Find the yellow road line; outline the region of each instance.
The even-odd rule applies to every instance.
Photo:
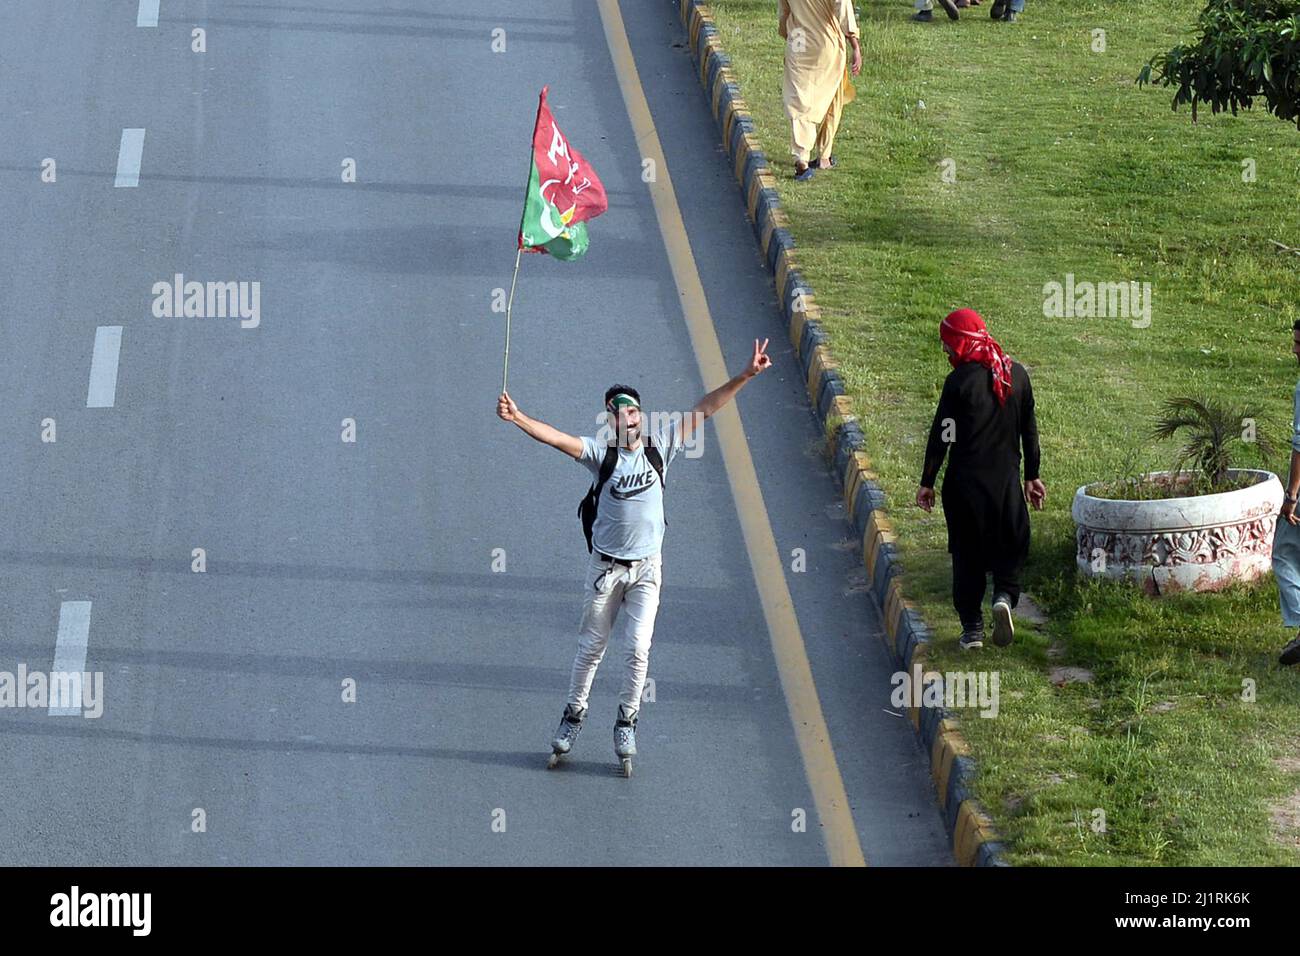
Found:
[[[867,865],[836,761],[776,543],[736,404],[732,403],[714,416],[727,472],[792,723],[824,835],[827,852],[832,865]],[[653,160],[657,174],[650,190],[693,347],[706,389],[724,383],[729,377],[653,119],[638,74],[617,0],[597,0],[607,41],[641,156]]]

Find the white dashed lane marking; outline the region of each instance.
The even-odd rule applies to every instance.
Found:
[[[115,187],[138,187],[144,141],[146,130],[143,128],[128,128],[122,130],[120,142]]]
[[[85,668],[92,601],[67,601],[61,602],[55,651],[51,674],[83,674]],[[49,715],[68,716],[82,714],[82,700],[67,701],[60,698],[58,707],[52,694],[47,711]]]
[[[138,9],[137,22],[137,27],[156,27],[158,23],[159,7],[159,0],[140,0]]]
[[[92,358],[86,408],[110,408],[114,407],[123,326],[107,326],[97,328]]]

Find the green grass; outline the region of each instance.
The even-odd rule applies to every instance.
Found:
[[[1172,481],[1166,475],[1154,476],[1149,475],[1135,476],[1092,484],[1086,487],[1086,492],[1090,497],[1114,500],[1147,501],[1226,493],[1246,488],[1261,482],[1261,476],[1255,472],[1239,477],[1230,477],[1216,484],[1211,476],[1196,472],[1184,472],[1178,481]]]
[[[992,23],[986,5],[965,12],[960,23],[911,24],[908,0],[858,0],[865,65],[836,142],[837,169],[795,184],[781,99],[781,49],[771,0],[713,0],[711,5],[764,149],[779,175],[781,197],[897,526],[908,591],[936,631],[935,670],[995,667],[1001,672],[1001,716],[962,721],[981,769],[977,789],[1020,864],[1225,865],[1297,863],[1295,841],[1271,833],[1268,808],[1300,785],[1277,761],[1295,754],[1300,675],[1281,671],[1274,659],[1284,640],[1273,581],[1220,594],[1150,600],[1125,585],[1086,583],[1075,577],[1070,499],[1080,485],[1171,466],[1177,445],[1144,441],[1166,397],[1187,394],[1253,402],[1266,410],[1260,428],[1286,439],[1297,370],[1290,353],[1291,323],[1300,317],[1300,257],[1277,254],[1269,239],[1300,247],[1300,133],[1266,114],[1192,118],[1171,111],[1168,90],[1135,87],[1134,78],[1148,57],[1190,36],[1200,0],[1031,0],[1019,24]],[[1023,626],[1013,649],[959,657],[943,519],[913,505],[926,433],[948,367],[936,333],[941,317],[961,305],[979,310],[1002,345],[1032,372],[1038,411],[1048,508],[1033,515],[1033,546],[1025,583],[1051,617],[1043,633]],[[1122,319],[1045,319],[1044,284],[1079,280],[1151,282],[1155,300],[1149,329]],[[1054,687],[1047,671],[1058,664],[1093,670],[1095,682]],[[1234,462],[1286,473],[1286,457]],[[1093,28],[1106,30],[1106,53],[1090,50]],[[1242,182],[1242,160],[1254,159],[1257,181]],[[941,181],[943,160],[955,161],[956,183]],[[1245,679],[1255,681],[1256,701],[1241,700]],[[1091,827],[1097,807],[1106,812],[1105,833]]]

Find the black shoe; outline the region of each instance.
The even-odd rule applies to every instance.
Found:
[[[997,20],[1002,19],[1009,8],[1010,4],[1010,0],[994,0],[993,4],[990,11],[990,15],[992,19]]]
[[[933,19],[933,14],[931,10],[923,10],[914,14],[911,19],[917,22],[931,22]]]
[[[950,19],[955,21],[959,19],[959,12],[953,0],[935,0],[944,10]]]
[[[1003,22],[1016,22],[1018,18],[1018,13],[1009,9],[1003,17]]]
[[[1284,647],[1279,659],[1281,664],[1288,666],[1300,663],[1300,633],[1294,638]]]
[[[959,647],[963,650],[968,650],[979,649],[983,647],[983,642],[984,634],[982,626],[975,628],[964,628],[963,632],[959,640]]]
[[[1006,647],[1014,641],[1014,629],[1011,612],[1011,603],[1009,597],[1004,594],[997,594],[993,603],[993,616],[994,620],[993,641],[998,647]]]

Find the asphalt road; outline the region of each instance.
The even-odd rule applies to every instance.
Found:
[[[593,689],[590,723],[566,767],[546,772],[547,742],[560,715],[575,641],[586,552],[574,510],[588,483],[584,468],[495,418],[504,324],[491,299],[510,280],[537,92],[546,83],[558,124],[601,174],[610,199],[580,263],[525,257],[515,305],[509,389],[522,409],[572,433],[594,434],[604,388],[616,380],[638,386],[648,408],[687,409],[715,382],[703,382],[595,0],[284,0],[161,0],[157,26],[137,26],[140,0],[7,0],[0,12],[0,424],[0,672],[49,671],[84,652],[86,670],[104,674],[102,717],[0,706],[0,864],[825,864],[828,858],[727,474],[708,423],[704,456],[675,462],[667,494],[664,591],[650,667],[656,698],[643,706],[635,777],[615,776],[611,737],[619,675],[612,651]],[[785,574],[860,846],[871,865],[946,865],[951,861],[924,757],[905,721],[886,713],[892,669],[801,379],[670,0],[623,0],[623,17],[724,354],[738,371],[756,337],[770,337],[775,367],[742,391],[738,406],[779,551],[807,549],[807,572]],[[259,283],[258,325],[228,317],[156,317],[153,287],[182,273],[186,280]],[[144,130],[137,185],[131,181],[130,130]],[[205,30],[206,52],[192,51],[192,29]],[[345,158],[356,160],[356,183],[340,176]]]

